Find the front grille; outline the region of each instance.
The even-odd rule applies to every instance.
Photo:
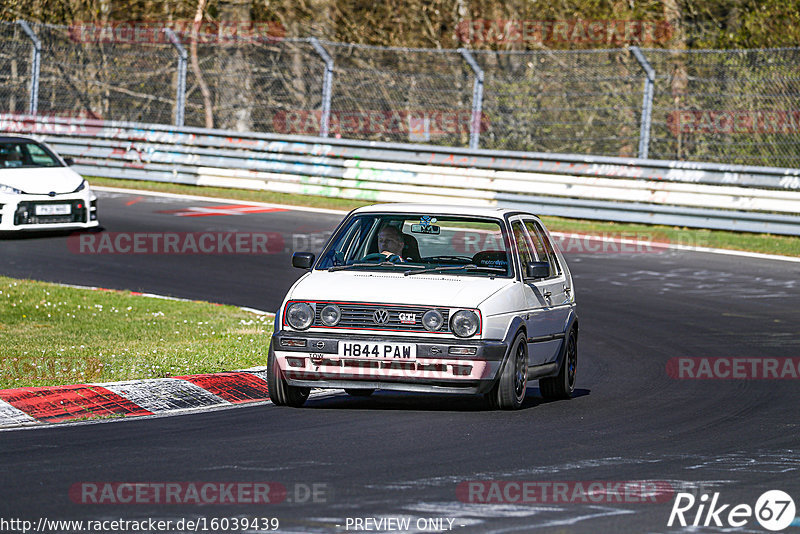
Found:
[[[449,308],[391,305],[384,305],[336,303],[341,310],[342,316],[335,328],[347,328],[420,332],[429,332],[422,326],[422,316],[427,310],[436,309],[441,313],[444,320],[442,327],[436,332],[449,333]],[[328,303],[324,302],[316,302],[316,314],[313,326],[318,327],[324,327],[320,317],[321,311]],[[376,323],[374,319],[374,313],[382,308],[388,312],[388,321],[382,324]],[[405,322],[400,319],[401,314],[406,315]],[[410,321],[412,315],[414,321],[411,325]]]
[[[58,201],[42,202],[34,201],[20,202],[14,214],[14,225],[20,225],[51,224],[66,223],[80,223],[87,222],[87,209],[84,200],[70,200],[66,201]],[[70,215],[36,215],[36,205],[51,205],[53,204],[71,204]]]

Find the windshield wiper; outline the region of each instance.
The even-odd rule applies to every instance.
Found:
[[[390,266],[393,267],[400,267],[418,269],[426,269],[422,266],[405,264],[401,263],[395,263],[387,261],[377,263],[369,262],[354,263],[347,265],[332,266],[327,269],[329,272],[347,269],[357,267],[377,267],[375,266],[384,267]]]
[[[507,272],[506,269],[490,267],[477,266],[473,264],[466,264],[468,265],[450,266],[443,266],[427,268],[423,268],[422,270],[410,271],[403,272],[405,276],[416,274],[435,272],[460,270],[486,272],[505,274]]]

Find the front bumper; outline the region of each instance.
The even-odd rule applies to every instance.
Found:
[[[469,340],[395,336],[380,336],[277,331],[272,338],[272,347],[277,363],[289,385],[302,387],[333,388],[389,389],[407,391],[458,393],[484,393],[491,389],[508,348],[507,344],[499,340]],[[416,359],[412,361],[379,360],[355,357],[343,357],[339,355],[339,341],[371,343],[387,342],[416,345]],[[450,347],[469,347],[475,349],[475,354],[465,355],[450,354]],[[285,346],[286,339],[297,340],[306,340],[306,347]]]
[[[96,197],[89,191],[51,196],[47,195],[30,195],[26,194],[12,195],[0,195],[0,231],[47,230],[93,228],[98,226]],[[37,215],[36,210],[37,205],[64,206],[69,205],[69,213],[57,213],[45,215]]]

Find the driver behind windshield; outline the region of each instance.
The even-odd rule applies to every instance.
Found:
[[[402,254],[405,243],[401,231],[397,228],[390,225],[386,225],[378,232],[378,249],[381,254],[385,255],[388,261],[403,262]]]

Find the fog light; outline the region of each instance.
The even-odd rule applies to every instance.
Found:
[[[320,313],[320,317],[323,324],[327,326],[334,326],[338,324],[341,318],[341,310],[337,305],[333,304],[329,304],[324,307]]]
[[[436,331],[440,329],[444,323],[443,315],[437,310],[429,310],[423,314],[422,321],[424,327],[429,331]]]
[[[462,355],[477,355],[477,347],[450,346],[448,350],[449,354]]]

